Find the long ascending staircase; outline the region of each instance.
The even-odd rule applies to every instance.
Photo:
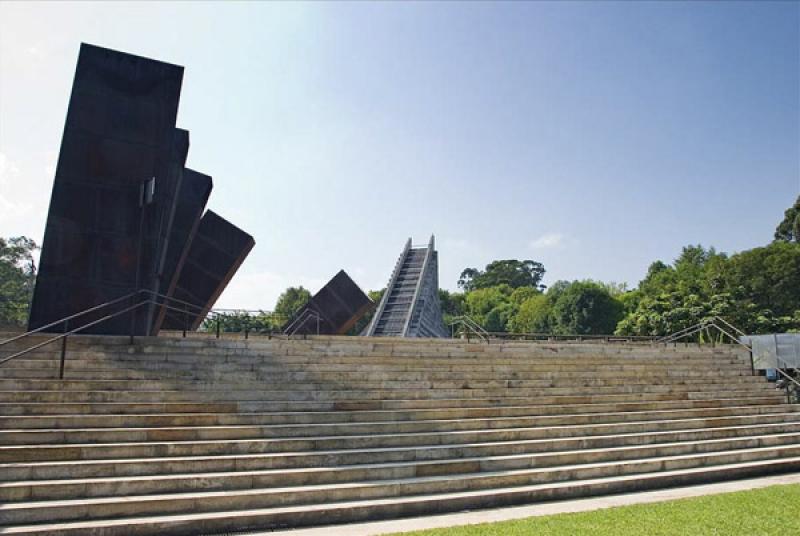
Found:
[[[471,344],[466,341],[352,337],[320,337],[307,340],[264,340],[138,339],[132,347],[124,337],[71,337],[64,381],[57,380],[58,348],[43,348],[0,366],[0,534],[74,535],[207,534],[356,521],[524,503],[800,470],[800,410],[761,378],[751,376],[747,357],[734,349],[636,345],[520,343]]]
[[[368,336],[387,337],[447,337],[449,333],[443,324],[438,294],[438,257],[432,236],[427,246],[413,246],[409,238],[396,264],[386,290],[376,309],[375,313],[364,334]]]

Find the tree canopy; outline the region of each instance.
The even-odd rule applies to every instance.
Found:
[[[35,252],[38,248],[34,241],[23,236],[6,239],[0,237],[0,325],[13,326],[23,326],[27,323],[28,311],[34,288],[36,273],[34,258]]]
[[[279,297],[273,311],[276,317],[281,317],[287,320],[294,316],[311,298],[311,293],[302,286],[296,287],[288,287]]]
[[[799,195],[793,206],[786,210],[783,220],[777,226],[774,236],[775,240],[782,241],[800,243],[800,197]]]
[[[505,284],[512,288],[527,287],[539,287],[546,270],[542,263],[531,260],[499,260],[491,262],[483,271],[473,268],[467,268],[462,271],[457,285],[466,291],[489,288]]]

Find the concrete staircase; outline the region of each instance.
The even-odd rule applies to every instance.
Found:
[[[517,343],[470,344],[465,341],[352,337],[316,337],[306,341],[266,340],[140,339],[131,347],[123,337],[78,337],[71,339],[64,381],[56,380],[58,348],[37,351],[0,366],[0,534],[206,534],[336,523],[506,505],[800,470],[800,412],[762,378],[750,376],[748,356],[728,348],[654,347],[643,345]]]

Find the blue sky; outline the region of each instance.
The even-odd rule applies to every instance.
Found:
[[[209,206],[254,235],[258,244],[217,305],[270,309],[285,286],[301,284],[315,290],[342,267],[366,290],[383,287],[407,236],[420,243],[436,233],[442,286],[453,290],[461,269],[503,258],[534,259],[546,264],[547,280],[589,278],[636,284],[654,259],[673,260],[684,244],[703,243],[732,253],[768,242],[782,214],[800,192],[800,2],[781,2],[281,3],[0,3],[0,236],[25,234],[41,240],[79,42],[87,42],[179,64],[186,68],[178,124],[192,133],[188,165],[215,178]]]

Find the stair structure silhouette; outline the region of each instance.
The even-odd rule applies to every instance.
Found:
[[[140,338],[131,346],[124,337],[78,336],[70,339],[64,380],[58,381],[58,348],[45,347],[0,366],[0,534],[76,535],[214,534],[240,531],[346,523],[640,490],[800,470],[800,411],[761,377],[750,376],[749,357],[738,349],[640,344],[497,342],[478,344],[460,340],[410,338],[312,337],[306,340],[264,339]]]
[[[413,246],[409,238],[399,258],[385,292],[370,323],[363,334],[370,336],[413,337],[447,337],[449,334],[443,323],[438,293],[438,255],[435,249],[434,239],[432,235],[427,246]]]

